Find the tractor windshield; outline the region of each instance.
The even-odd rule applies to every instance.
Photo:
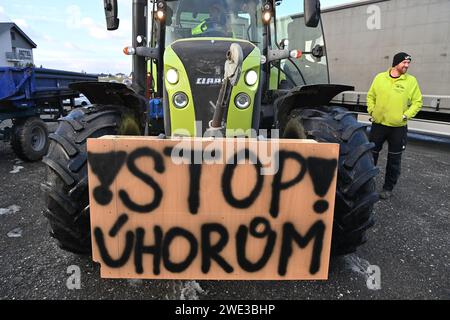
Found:
[[[262,48],[263,26],[261,19],[261,1],[252,0],[179,0],[167,2],[172,12],[172,18],[166,29],[166,44],[169,44],[176,40],[180,39],[196,37],[221,37],[242,39],[252,42]]]
[[[266,0],[176,0],[167,2],[172,17],[167,21],[166,34],[166,45],[169,45],[175,41],[180,39],[200,37],[208,37],[233,38],[247,40],[253,43],[263,50],[263,42],[264,26],[262,22],[262,7]],[[316,28],[305,27],[303,13],[303,1],[295,0],[284,0],[275,2],[276,15],[271,24],[271,48],[277,48],[282,40],[289,40],[288,49],[299,49],[305,52],[315,52],[315,54],[306,54],[300,59],[282,61],[278,72],[282,73],[279,77],[284,78],[293,86],[307,85],[321,83],[328,83],[329,79],[326,54],[322,27],[320,23]]]

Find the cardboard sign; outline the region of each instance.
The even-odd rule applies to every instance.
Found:
[[[93,259],[101,264],[101,276],[107,278],[119,278],[229,280],[278,280],[327,279],[332,231],[339,145],[314,142],[310,140],[272,140],[187,138],[182,140],[167,140],[148,137],[107,137],[88,140],[88,162]]]

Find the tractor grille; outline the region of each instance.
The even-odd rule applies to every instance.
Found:
[[[222,81],[224,74],[224,67],[227,52],[233,42],[238,42],[243,49],[244,59],[254,50],[255,46],[251,43],[238,41],[231,41],[204,39],[206,40],[191,40],[175,42],[172,46],[172,48],[182,62],[187,72],[193,96],[196,120],[202,122],[202,134],[207,130],[209,121],[213,119],[214,109],[211,103],[216,104]]]

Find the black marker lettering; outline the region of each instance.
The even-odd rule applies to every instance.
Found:
[[[158,226],[154,226],[154,245],[150,246],[144,246],[145,230],[142,228],[136,228],[135,260],[134,258],[136,273],[141,274],[144,272],[143,267],[143,254],[149,254],[153,255],[153,274],[158,275],[160,274],[160,267],[162,251],[162,240],[163,234],[162,229]]]
[[[129,218],[127,214],[122,214],[117,220],[116,222],[111,229],[109,233],[110,238],[111,237],[115,237],[123,226],[128,222]]]
[[[188,200],[189,210],[191,214],[197,214],[200,206],[200,192],[202,168],[202,164],[195,164],[194,159],[200,158],[201,159],[203,151],[201,150],[191,150],[191,154],[184,156],[184,149],[177,149],[170,147],[166,147],[164,150],[164,154],[167,156],[172,156],[175,149],[175,154],[178,154],[180,158],[190,161],[189,170],[190,177],[189,184],[189,193]]]
[[[102,261],[108,266],[112,268],[119,268],[125,265],[129,259],[133,249],[134,237],[134,233],[130,231],[126,232],[125,248],[121,257],[116,260],[113,259],[108,252],[105,243],[103,232],[100,228],[96,227],[94,230],[94,235],[101,257]]]
[[[332,181],[334,177],[337,164],[337,159],[330,159],[332,160],[311,157],[307,159],[308,170],[313,182],[314,188],[315,193],[321,197],[324,197],[327,193],[330,187]],[[321,214],[328,210],[329,206],[328,202],[324,200],[318,200],[314,205],[314,211],[319,214]]]
[[[163,245],[163,259],[165,268],[169,271],[176,273],[180,273],[187,269],[192,262],[195,258],[198,252],[198,244],[196,239],[194,235],[190,232],[186,230],[181,228],[176,227],[171,229],[170,229],[164,238]],[[190,247],[189,252],[187,256],[183,262],[177,263],[172,262],[170,258],[170,246],[172,242],[176,237],[182,237],[186,239],[189,243]]]
[[[271,229],[269,221],[263,218],[257,218],[259,217],[253,219],[250,225],[250,229],[242,224],[239,228],[236,237],[236,249],[238,262],[241,268],[246,271],[251,272],[255,272],[261,270],[266,264],[272,255],[275,244],[276,238],[276,233]],[[267,237],[267,242],[263,253],[261,258],[257,262],[253,263],[247,259],[245,254],[246,250],[247,236],[249,232],[252,236],[256,238],[263,238]],[[264,230],[258,231],[258,228],[261,224]]]
[[[107,153],[99,154],[88,152],[88,159],[89,165],[92,171],[98,178],[100,182],[100,186],[95,187],[93,192],[94,198],[98,204],[103,205],[108,205],[111,201],[113,197],[113,194],[109,188],[114,181],[117,175],[124,163],[127,155],[127,153],[123,151],[117,152],[111,152]]]
[[[275,218],[278,217],[281,191],[289,188],[297,184],[302,180],[306,173],[306,162],[304,158],[299,154],[295,152],[285,151],[279,151],[278,157],[274,157],[279,159],[279,169],[274,178],[272,184],[272,198],[270,208],[270,212],[271,216]],[[301,168],[299,172],[295,178],[291,180],[286,182],[282,182],[283,172],[285,167],[285,163],[287,159],[292,159],[298,162]]]
[[[143,172],[137,167],[136,162],[139,158],[144,157],[149,157],[153,158],[155,164],[154,168],[158,173],[162,173],[165,171],[165,167],[163,157],[156,151],[152,149],[148,148],[139,148],[130,154],[127,163],[129,171],[134,175],[139,178],[143,181],[154,190],[154,198],[152,202],[148,204],[144,205],[140,205],[132,201],[129,196],[126,190],[119,190],[119,196],[126,207],[131,210],[138,213],[149,213],[154,210],[159,206],[163,196],[163,192],[160,187],[155,181],[154,179]]]
[[[232,191],[232,179],[237,165],[237,161],[232,161],[232,165],[227,162],[222,178],[222,188],[225,199],[230,205],[236,208],[242,209],[249,208],[255,201],[261,192],[262,188],[263,188],[264,176],[260,174],[262,166],[258,158],[257,162],[254,166],[256,173],[256,183],[254,188],[251,193],[248,197],[241,200],[235,198]],[[256,155],[248,149],[245,149],[245,158],[248,159],[256,158]],[[234,155],[235,159],[236,160],[237,156],[241,151]]]
[[[286,273],[288,263],[293,251],[292,246],[292,241],[295,241],[298,246],[304,248],[314,239],[313,251],[312,254],[310,268],[310,273],[314,274],[319,271],[321,262],[321,255],[323,247],[323,239],[325,231],[325,224],[321,221],[317,221],[309,230],[304,237],[296,231],[295,226],[291,223],[285,223],[283,227],[283,237],[278,270],[279,276],[284,276]]]
[[[226,228],[220,224],[204,224],[201,229],[201,235],[202,257],[202,273],[208,273],[210,269],[211,264],[211,260],[215,260],[227,273],[233,272],[233,269],[219,253],[221,252],[228,242],[229,236]],[[219,234],[219,240],[216,244],[212,245],[211,242],[211,233],[215,233]]]
[[[335,159],[327,160],[329,159],[315,158],[312,157],[307,159],[307,162],[309,173],[311,176],[316,194],[322,197],[326,195],[333,179],[335,175],[335,171],[337,164],[337,160]]]

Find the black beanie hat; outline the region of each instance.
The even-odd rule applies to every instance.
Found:
[[[398,53],[394,56],[393,61],[392,67],[394,67],[398,65],[400,63],[405,60],[407,60],[411,61],[412,59],[412,57],[408,54],[404,52],[399,52],[401,53]]]

